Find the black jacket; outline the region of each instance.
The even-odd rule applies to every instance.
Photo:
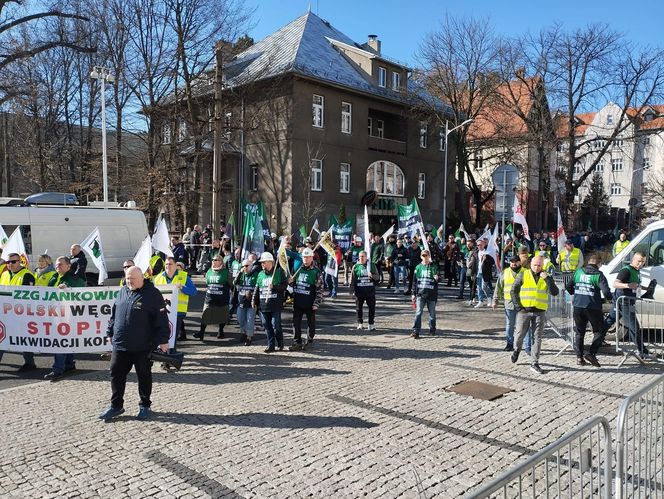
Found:
[[[110,320],[108,324],[107,336],[111,337],[114,349],[131,352],[152,351],[157,345],[168,343],[170,331],[165,302],[161,293],[150,281],[145,280],[142,288],[132,291],[127,286],[123,286],[113,306]]]
[[[81,250],[77,256],[70,256],[71,267],[70,271],[75,277],[86,281],[86,274],[85,276],[87,265],[87,258],[84,251]]]
[[[583,278],[577,277],[578,271],[574,273],[574,277],[567,282],[566,289],[569,294],[573,295],[573,307],[580,308],[598,310],[602,311],[602,293],[607,300],[611,300],[611,291],[605,276],[599,270],[597,266],[592,264],[587,264],[582,270],[587,277]]]

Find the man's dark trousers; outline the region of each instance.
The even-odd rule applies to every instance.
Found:
[[[148,357],[150,351],[134,352],[129,352],[113,349],[110,367],[111,375],[111,386],[112,390],[111,405],[115,408],[123,408],[124,404],[124,395],[127,376],[133,366],[136,372],[138,380],[138,386],[140,401],[140,406],[150,407],[151,403],[150,399],[152,388],[152,381],[151,362]]]
[[[301,334],[302,318],[306,315],[308,327],[308,338],[313,340],[315,333],[315,311],[309,309],[305,309],[294,307],[293,310],[293,322],[294,342],[298,344],[302,344]]]
[[[593,331],[593,340],[589,348],[589,354],[596,355],[603,342],[603,336],[604,323],[603,314],[601,310],[588,309],[584,308],[574,307],[573,312],[573,317],[575,325],[574,349],[578,358],[584,355],[584,338],[587,325],[590,323]]]

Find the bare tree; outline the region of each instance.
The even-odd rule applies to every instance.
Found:
[[[644,190],[643,191],[643,217],[656,217],[660,219],[664,217],[664,172],[661,170],[652,174],[647,182]]]
[[[307,155],[305,159],[298,165],[299,174],[298,181],[301,185],[301,193],[302,219],[307,230],[311,228],[313,222],[318,215],[324,212],[326,205],[322,199],[316,199],[316,195],[313,187],[314,177],[313,164],[316,160],[324,162],[325,156],[322,143],[313,144],[308,140],[306,145]]]
[[[425,87],[432,95],[450,106],[450,111],[453,117],[449,125],[450,129],[462,123],[468,118],[475,119],[482,111],[502,80],[498,79],[501,42],[496,35],[488,19],[471,19],[446,16],[437,30],[427,35],[419,48],[419,56],[424,68],[423,81]],[[470,218],[466,198],[466,178],[476,207],[478,218],[482,206],[491,196],[483,197],[482,189],[476,180],[469,165],[469,151],[467,145],[468,127],[461,127],[457,132],[457,188],[460,204],[457,208],[464,223],[468,226]],[[441,126],[446,125],[441,120]]]

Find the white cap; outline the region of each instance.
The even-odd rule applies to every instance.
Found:
[[[360,236],[356,236],[355,238],[355,242],[360,242],[360,243],[362,242],[362,238]]]
[[[259,262],[274,262],[274,256],[269,252],[263,252],[260,257]]]
[[[302,255],[304,257],[313,257],[314,255],[314,254],[313,250],[309,248],[305,248],[304,250],[303,248]]]
[[[276,233],[273,233],[273,231],[270,235],[272,239],[276,239],[277,237]]]
[[[252,265],[252,261],[251,260],[247,258],[242,261],[242,266],[248,266]]]

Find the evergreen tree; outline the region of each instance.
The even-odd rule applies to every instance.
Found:
[[[596,230],[599,229],[599,219],[600,213],[604,214],[610,211],[609,197],[604,187],[603,179],[601,173],[594,173],[590,183],[588,193],[583,201],[582,206],[591,216],[592,225]]]

